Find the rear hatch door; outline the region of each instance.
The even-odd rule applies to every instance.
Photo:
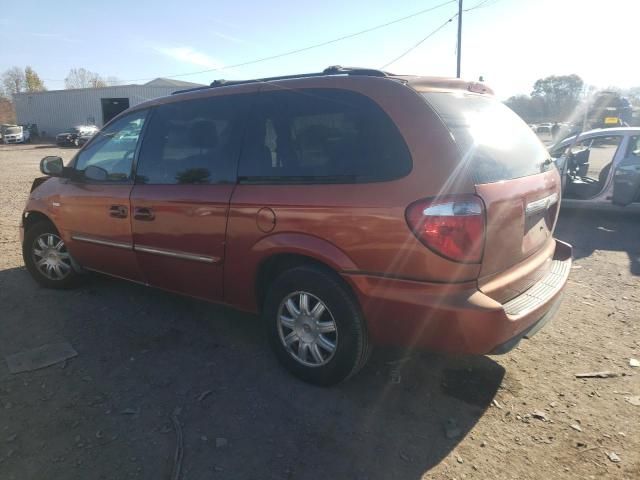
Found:
[[[461,152],[461,169],[472,178],[477,194],[485,203],[486,217],[485,246],[478,284],[480,290],[499,301],[505,302],[528,289],[549,270],[554,250],[552,237],[560,202],[560,176],[546,149],[536,135],[513,111],[491,96],[469,93],[426,92],[425,97],[449,128]]]

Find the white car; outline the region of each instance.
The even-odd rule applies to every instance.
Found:
[[[25,143],[30,141],[30,134],[29,130],[21,126],[7,126],[3,128],[3,141],[5,144],[16,143]]]
[[[585,131],[576,138],[575,134],[549,147],[550,154],[563,175],[563,206],[574,207],[584,206],[589,207],[627,206],[636,209],[640,209],[640,127],[621,127]]]

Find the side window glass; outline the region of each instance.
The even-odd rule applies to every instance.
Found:
[[[212,97],[161,105],[154,110],[141,148],[136,175],[136,183],[147,184],[207,184],[235,182],[237,161],[244,127],[248,95],[231,95],[222,97]]]
[[[570,170],[572,175],[582,177],[586,177],[597,180],[608,175],[611,163],[614,159],[619,146],[623,137],[618,135],[613,135],[609,136],[599,136],[586,139],[578,143],[571,148]]]
[[[395,124],[373,100],[354,92],[330,89],[305,89],[261,93],[239,167],[239,175],[243,181],[324,183],[328,182],[354,183],[390,180],[400,178],[408,174],[412,167],[412,161],[407,147]]]
[[[591,142],[590,138],[589,140],[586,140],[575,143],[570,149],[571,154],[577,154],[583,151],[588,149]]]
[[[133,160],[140,135],[148,111],[138,111],[121,118],[96,134],[87,147],[79,153],[75,163],[75,170],[82,173],[89,167],[94,167],[98,169],[104,174],[102,178],[106,181],[117,182],[125,182],[130,180]]]
[[[634,136],[636,137],[631,137],[629,144],[627,153],[626,157],[633,157],[640,158],[640,136]]]
[[[621,136],[600,136],[592,139],[588,146],[590,153],[589,161],[596,167],[603,167],[607,164],[613,161],[616,153],[623,137]]]

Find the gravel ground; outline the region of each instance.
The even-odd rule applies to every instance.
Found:
[[[70,158],[75,150],[38,145],[0,147],[0,357],[54,342],[70,341],[79,356],[42,370],[12,375],[0,360],[0,479],[171,479],[177,442],[174,412],[183,436],[182,479],[530,479],[640,478],[640,405],[633,405],[640,393],[640,368],[630,368],[629,358],[640,359],[640,220],[637,216],[567,211],[562,214],[556,236],[574,244],[576,259],[564,303],[556,319],[533,339],[506,355],[494,357],[443,357],[420,352],[377,350],[367,367],[348,383],[329,389],[314,388],[290,377],[276,363],[262,337],[257,317],[100,276],[87,276],[83,286],[73,291],[50,291],[37,287],[22,266],[17,224],[40,158],[46,154]],[[618,374],[616,378],[577,379],[575,373],[605,370]]]

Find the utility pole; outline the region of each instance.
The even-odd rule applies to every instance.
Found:
[[[462,22],[463,4],[463,0],[459,0],[458,23],[457,49],[457,78],[461,78],[461,51],[462,29]]]

